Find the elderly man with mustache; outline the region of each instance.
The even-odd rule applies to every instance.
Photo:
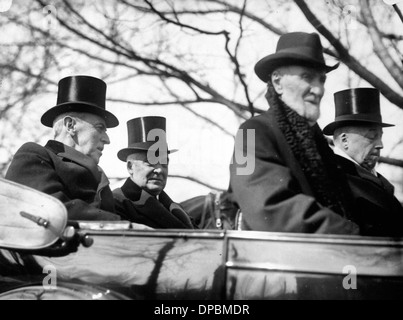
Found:
[[[333,135],[335,147],[334,151],[343,170],[347,175],[357,208],[354,213],[353,220],[360,225],[362,235],[377,236],[403,236],[403,208],[394,195],[394,186],[374,169],[380,158],[380,153],[383,148],[382,138],[383,134],[383,127],[393,126],[382,122],[380,110],[380,103],[379,90],[372,88],[355,88],[337,92],[334,94],[336,113],[335,121],[326,126],[323,131],[327,135]]]

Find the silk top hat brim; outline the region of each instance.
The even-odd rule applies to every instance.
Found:
[[[342,127],[350,126],[377,125],[381,127],[390,127],[394,126],[393,124],[383,123],[380,108],[380,95],[379,90],[372,88],[353,88],[336,92],[334,95],[335,109],[335,120],[323,129],[323,133],[326,135],[333,135],[335,130]]]
[[[270,80],[270,74],[276,69],[283,66],[292,65],[300,65],[317,69],[323,70],[327,73],[336,69],[339,67],[340,63],[338,63],[333,66],[329,66],[319,61],[314,60],[307,56],[301,53],[289,52],[282,52],[282,53],[270,55],[262,59],[256,64],[255,68],[255,72],[260,79],[266,83]]]
[[[288,65],[298,65],[310,67],[330,72],[339,66],[339,62],[333,66],[326,65],[323,54],[323,48],[318,33],[293,32],[282,35],[279,39],[275,53],[267,56],[258,61],[255,66],[255,72],[260,79],[266,83],[270,80],[270,74],[277,68]]]
[[[48,127],[52,127],[55,119],[61,114],[69,112],[78,112],[89,113],[97,115],[104,119],[107,127],[109,128],[116,127],[119,123],[118,119],[110,112],[106,110],[105,106],[106,96],[106,83],[100,79],[90,76],[79,75],[75,76],[71,76],[61,79],[58,84],[58,93],[56,106],[45,112],[41,118],[42,124]]]
[[[48,127],[53,127],[53,123],[56,118],[60,115],[64,113],[71,112],[88,113],[97,115],[104,119],[106,124],[106,128],[113,128],[119,125],[118,119],[110,112],[106,110],[100,108],[94,105],[79,101],[75,102],[67,102],[56,106],[52,108],[45,112],[41,118],[41,123]]]
[[[378,125],[381,127],[392,127],[396,125],[385,123],[383,123],[381,117],[377,120],[373,119],[378,115],[374,115],[367,117],[369,116],[362,115],[346,116],[344,120],[342,119],[345,117],[339,117],[339,119],[329,124],[323,129],[323,133],[326,135],[333,135],[335,130],[342,127],[358,125]]]

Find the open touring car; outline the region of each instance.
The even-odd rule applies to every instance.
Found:
[[[403,295],[403,239],[358,237],[354,236],[316,235],[227,230],[143,230],[129,222],[77,222],[72,225],[68,223],[66,209],[58,200],[32,189],[0,179],[0,299],[76,299],[85,300],[144,299],[209,299],[226,300],[249,299],[401,299]]]

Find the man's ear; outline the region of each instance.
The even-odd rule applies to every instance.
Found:
[[[281,83],[280,84],[282,76],[281,75],[278,71],[274,71],[271,76],[271,81],[275,90],[278,95],[282,95],[283,91],[283,89]]]
[[[63,120],[63,124],[67,131],[71,136],[75,136],[76,134],[76,120],[70,116],[66,116]]]
[[[129,160],[127,160],[127,170],[130,175],[131,175],[133,170],[132,171],[133,166],[132,162]]]
[[[348,150],[348,136],[344,131],[342,134],[341,132],[340,138],[342,145],[345,150]]]

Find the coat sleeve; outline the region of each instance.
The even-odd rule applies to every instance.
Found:
[[[54,167],[52,159],[45,148],[33,143],[27,143],[20,148],[15,155],[6,174],[6,179],[22,184],[53,196],[65,204],[67,209],[69,220],[120,220],[119,216],[111,212],[105,211],[98,208],[95,203],[88,203],[81,199],[71,199],[66,192],[62,182],[59,177]]]
[[[335,234],[358,234],[359,230],[357,225],[327,208],[323,207],[317,203],[314,197],[302,193],[300,185],[285,162],[281,157],[279,148],[274,140],[274,135],[266,123],[252,119],[247,121],[241,126],[236,139],[234,156],[230,166],[230,187],[243,214],[244,229],[260,231]],[[250,170],[244,170],[245,166],[240,159],[245,161]],[[246,156],[243,160],[242,155]]]

